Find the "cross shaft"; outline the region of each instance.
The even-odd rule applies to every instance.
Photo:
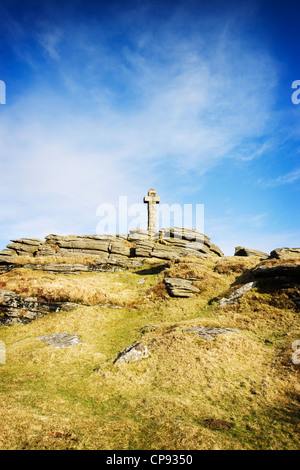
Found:
[[[160,201],[160,197],[156,197],[156,192],[153,188],[148,191],[148,195],[144,197],[144,203],[148,203],[148,232],[150,236],[151,237],[152,237],[156,234],[157,230],[157,211],[156,206]]]

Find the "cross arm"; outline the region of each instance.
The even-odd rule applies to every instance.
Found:
[[[144,202],[147,203],[159,203],[160,201],[160,197],[149,196],[145,196],[144,198]]]

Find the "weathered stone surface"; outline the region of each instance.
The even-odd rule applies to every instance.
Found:
[[[59,274],[76,274],[82,272],[113,272],[128,269],[133,269],[142,267],[145,263],[145,259],[139,258],[130,258],[120,255],[111,255],[110,257],[106,256],[93,260],[93,264],[88,265],[77,263],[73,264],[69,263],[30,264],[16,264],[15,266],[27,269],[44,271]],[[3,270],[0,263],[0,272],[5,272],[11,269],[15,265],[5,264]]]
[[[110,248],[110,252],[113,254],[118,254],[129,257],[131,253],[131,247],[125,244],[125,242],[121,240],[116,240],[112,242]]]
[[[88,238],[78,237],[70,237],[62,240],[59,240],[56,242],[59,247],[64,248],[73,249],[77,249],[85,251],[86,249],[96,251],[101,251],[108,252],[111,242],[110,240],[97,240]]]
[[[100,257],[104,259],[109,257],[109,252],[100,251],[96,250],[82,249],[75,249],[71,248],[67,249],[68,248],[59,248],[57,252],[56,251],[56,255],[64,257],[73,257],[80,256],[78,257],[87,256],[95,256]]]
[[[156,192],[152,187],[148,192],[147,196],[144,197],[144,203],[147,203],[148,207],[148,232],[150,236],[151,237],[155,236],[157,232],[157,205],[160,201],[160,200],[159,196],[158,198]]]
[[[124,256],[118,255],[110,255],[112,256],[93,260],[94,264],[87,265],[78,263],[76,264],[65,263],[37,264],[33,264],[19,265],[19,266],[27,269],[47,271],[52,273],[71,274],[83,272],[103,272],[110,271],[112,272],[127,269],[133,269],[138,268],[143,266],[145,261],[144,259],[129,258]]]
[[[38,256],[54,256],[58,254],[58,250],[57,250],[53,247],[49,245],[45,244],[45,245],[40,246],[37,251],[35,255]]]
[[[20,255],[33,256],[37,251],[40,246],[44,244],[44,242],[38,239],[32,238],[23,238],[19,239],[11,240],[14,242],[7,245],[7,248],[14,251],[16,253]]]
[[[50,313],[66,310],[70,310],[78,306],[77,304],[64,302],[39,302],[36,297],[22,297],[11,291],[0,289],[0,325],[5,326],[15,324],[24,324]]]
[[[172,238],[176,238],[184,240],[187,240],[191,242],[193,241],[207,244],[209,247],[210,243],[210,238],[201,232],[195,229],[191,229],[179,227],[176,227],[172,228],[165,228],[160,230],[159,235],[160,233],[160,238],[166,238],[164,237]]]
[[[135,255],[137,256],[158,258],[159,259],[173,260],[177,259],[181,257],[192,256],[196,256],[201,258],[205,258],[208,254],[212,254],[208,247],[202,244],[198,243],[189,243],[186,241],[179,240],[180,244],[171,244],[171,245],[163,243],[154,243],[148,240],[136,240]],[[184,245],[188,248],[183,248]]]
[[[91,256],[99,257],[102,261],[104,258],[114,261],[121,259],[119,257],[127,258],[131,260],[136,257],[157,259],[174,260],[182,257],[191,256],[196,256],[203,259],[208,256],[215,255],[223,256],[221,249],[210,243],[210,239],[205,235],[193,229],[170,228],[169,237],[162,238],[155,240],[149,238],[148,231],[137,229],[130,231],[130,235],[86,235],[78,236],[74,235],[64,236],[52,234],[45,236],[46,242],[36,239],[18,239],[8,246],[10,253],[0,253],[0,265],[2,259],[7,264],[14,262],[12,253],[19,255],[24,255],[37,257],[46,256],[75,257],[74,256]],[[194,241],[188,240],[191,236]],[[182,235],[184,239],[180,238]]]
[[[9,249],[5,249],[0,252],[0,264],[10,264],[14,263],[16,255],[16,252],[13,250]]]
[[[106,234],[104,235],[84,235],[80,237],[80,238],[96,240],[103,240],[108,241],[117,240],[119,239],[119,235]]]
[[[237,289],[233,292],[229,298],[221,298],[223,299],[219,300],[218,305],[223,306],[225,306],[233,303],[238,299],[243,296],[243,295],[254,287],[255,287],[256,283],[254,282],[250,282]]]
[[[176,238],[166,237],[164,237],[159,240],[162,245],[179,247],[180,248],[186,248],[187,244],[187,241],[182,239]]]
[[[12,249],[7,248],[3,249],[0,253],[1,254],[12,256],[16,256],[16,252]]]
[[[11,240],[12,242],[17,243],[28,245],[38,246],[45,243],[41,240],[36,238],[22,238],[20,239],[15,239]]]
[[[102,264],[108,266],[114,266],[117,268],[128,269],[133,268],[131,269],[142,267],[145,261],[144,259],[129,258],[121,256],[122,255],[111,255],[105,262],[105,263],[95,260],[95,264]]]
[[[272,251],[271,251],[270,255],[272,258],[283,259],[299,258],[300,260],[300,248],[278,248]]]
[[[82,343],[78,337],[74,334],[69,334],[66,332],[62,332],[64,333],[59,333],[41,336],[36,339],[40,339],[39,340],[56,348],[63,348],[71,346],[75,344],[80,344]]]
[[[112,240],[122,238],[125,236],[123,235],[113,235],[109,234],[99,235],[93,235],[89,234],[85,235],[71,235],[65,236],[54,234],[50,234],[45,237],[46,243],[55,243],[56,241],[63,240],[76,240],[81,239],[102,240]],[[127,234],[126,237],[127,239]]]
[[[194,327],[188,328],[183,330],[183,332],[194,332],[203,339],[208,340],[210,341],[215,339],[216,336],[226,334],[238,332],[242,331],[237,329],[232,328],[216,327],[196,326]]]
[[[171,296],[178,297],[190,297],[200,292],[198,288],[193,285],[191,281],[179,278],[165,278],[164,281],[166,285],[168,292]]]
[[[121,362],[132,363],[146,358],[149,357],[149,353],[147,347],[142,343],[136,343],[128,347],[122,352],[118,355],[114,362],[114,364]]]
[[[135,251],[135,255],[138,256],[146,257],[150,257],[154,246],[154,244],[152,241],[148,240],[139,240],[137,241],[136,242]]]
[[[160,243],[178,247],[185,249],[192,250],[203,254],[215,256],[215,255],[220,256],[224,255],[220,248],[216,244],[211,243],[210,238],[204,234],[194,229],[190,229],[182,228],[174,227],[176,228],[165,228],[160,231]]]
[[[147,230],[137,229],[133,229],[129,231],[128,240],[132,241],[141,240],[147,240],[150,238],[149,234]],[[154,234],[153,235],[152,239],[153,238],[158,238],[158,232]]]
[[[128,234],[119,234],[118,233],[117,238],[128,241]]]
[[[188,242],[187,244],[187,248],[191,250],[198,251],[201,253],[208,254],[210,254],[210,248],[206,245],[204,243],[198,242]]]
[[[179,252],[179,257],[183,257],[190,256],[196,257],[200,259],[206,259],[208,255],[208,254],[205,254],[198,251],[186,248],[181,248]],[[210,253],[209,253],[210,256],[212,254]]]
[[[254,256],[265,259],[266,257],[267,259],[269,255],[266,253],[262,252],[258,250],[251,249],[239,246],[235,248],[235,252],[234,256],[244,256],[248,257],[250,256]]]
[[[224,254],[220,248],[216,245],[212,243],[211,242],[209,248],[211,249],[209,250],[221,257],[225,255]]]
[[[205,254],[206,255],[218,254],[219,256],[223,256],[222,251],[215,245],[211,244],[213,249],[209,248],[208,246],[201,242],[190,241],[177,238],[170,238],[162,238],[160,241],[161,244],[173,248],[173,250],[177,248],[177,253],[181,256],[197,256]]]
[[[33,255],[38,249],[39,247],[39,245],[26,244],[16,242],[7,245],[7,248],[11,249],[15,251],[19,254]]]
[[[88,256],[99,256],[108,258],[109,254],[108,252],[93,250],[83,249],[85,250],[78,249],[74,249],[60,248],[57,252],[58,257],[59,256],[66,257],[74,257],[79,256],[77,257]]]
[[[176,239],[176,238],[172,239],[168,238],[169,239],[163,239],[159,242],[163,245],[167,244],[170,250],[171,249],[176,250],[180,253],[179,249],[183,250],[198,251],[202,253],[209,254],[210,250],[206,244],[199,242],[190,242],[187,240]],[[170,241],[173,240],[175,241]]]
[[[151,253],[151,256],[157,258],[165,259],[169,260],[178,259],[179,257],[179,253],[174,248],[162,245],[156,244],[155,244]]]
[[[66,257],[70,256],[95,255],[108,258],[110,253],[119,254],[125,256],[131,256],[131,247],[127,245],[124,236],[108,235],[94,235],[72,236],[63,237],[56,235],[48,235],[46,238],[46,245],[47,247],[50,243],[53,248],[57,247],[56,252],[57,255]],[[39,250],[37,254],[39,255]]]
[[[159,244],[148,240],[139,240],[136,242],[135,253],[136,256],[149,257],[170,260],[176,259],[180,257],[179,251],[174,247],[174,248],[164,245]]]
[[[56,241],[65,239],[67,237],[63,236],[54,234],[50,234],[45,237],[46,243],[55,243]]]
[[[256,278],[281,277],[295,279],[300,281],[300,264],[282,264],[284,265],[273,266],[263,265],[258,267],[254,269],[253,273]]]

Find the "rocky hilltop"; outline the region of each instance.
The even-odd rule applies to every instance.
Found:
[[[236,247],[234,257],[225,257],[221,249],[212,242],[208,236],[196,230],[179,228],[160,229],[151,239],[146,231],[134,229],[127,235],[107,236],[95,235],[71,236],[47,235],[44,240],[33,238],[14,239],[0,254],[0,274],[16,270],[16,277],[19,269],[44,272],[57,275],[76,275],[88,273],[114,272],[128,270],[137,270],[150,265],[164,272],[163,287],[170,297],[189,297],[201,294],[202,286],[197,275],[197,267],[202,266],[205,261],[217,266],[217,261],[223,258],[226,265],[226,260],[231,258],[242,259],[251,258],[256,268],[252,273],[250,281],[232,293],[232,297],[221,299],[219,305],[229,305],[243,294],[254,287],[261,278],[272,282],[276,279],[299,279],[299,265],[291,265],[289,260],[300,258],[300,248],[284,248],[273,250],[270,255],[260,251],[243,247]],[[58,301],[50,296],[45,300],[42,287],[37,295],[19,295],[14,291],[0,290],[0,324],[5,325],[27,323],[48,313],[75,308],[77,304],[69,299],[65,301],[64,296]],[[181,266],[186,266],[186,271],[172,267],[176,263],[181,263]],[[283,264],[272,266],[272,260],[283,260]],[[259,262],[271,260],[271,265],[260,265]]]
[[[159,230],[151,239],[147,231],[138,229],[130,231],[129,235],[75,235],[63,236],[52,234],[46,236],[44,240],[33,238],[12,239],[5,249],[0,252],[0,272],[5,272],[17,266],[27,266],[33,269],[40,269],[58,272],[93,271],[111,270],[125,268],[132,268],[140,266],[143,262],[164,260],[169,261],[191,256],[203,259],[210,257],[223,257],[224,255],[221,249],[211,241],[208,236],[194,229],[172,228]],[[238,246],[235,250],[235,256],[256,257],[260,259],[272,258],[279,259],[300,258],[300,248],[277,248],[269,254],[253,249]],[[94,263],[87,263],[73,262],[74,258],[81,259],[93,259]],[[51,264],[51,259],[57,261]],[[45,258],[50,261],[45,263]]]
[[[133,230],[127,235],[119,235],[113,236],[105,235],[61,236],[53,234],[46,236],[44,240],[33,238],[14,239],[0,254],[0,266],[4,269],[20,263],[20,257],[40,258],[52,256],[64,258],[94,256],[98,265],[122,265],[130,267],[140,264],[141,260],[146,258],[172,260],[192,255],[204,259],[208,256],[223,256],[221,249],[210,241],[209,237],[196,230],[190,229],[173,228],[169,229],[163,229],[153,238],[148,238],[148,231],[138,230]]]

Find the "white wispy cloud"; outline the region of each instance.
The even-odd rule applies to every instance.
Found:
[[[244,160],[258,158],[272,145],[272,130],[277,124],[273,118],[274,91],[277,81],[277,66],[263,46],[250,47],[233,17],[229,25],[217,18],[215,22],[195,19],[191,34],[179,32],[178,17],[157,30],[149,28],[146,32],[131,27],[129,43],[109,47],[105,34],[96,24],[90,29],[69,23],[63,29],[58,25],[43,23],[43,27],[37,26],[34,37],[55,65],[53,81],[43,62],[37,70],[34,86],[1,115],[1,193],[7,198],[2,203],[22,205],[22,214],[18,214],[20,227],[26,227],[25,220],[31,220],[31,237],[52,230],[52,226],[64,233],[67,223],[70,232],[94,229],[96,225],[95,213],[97,205],[102,202],[113,202],[121,194],[127,194],[130,202],[140,201],[145,189],[156,185],[161,170],[167,173],[166,189],[161,186],[161,196],[166,195],[168,185],[175,175],[182,174],[181,189],[189,186],[189,175],[203,175],[224,160]],[[16,220],[4,208],[2,221],[11,233],[16,229]],[[34,56],[31,60],[36,64],[38,59]],[[43,78],[39,81],[39,72]]]
[[[61,28],[54,28],[50,30],[46,26],[46,31],[42,24],[39,29],[41,30],[36,33],[36,37],[38,42],[47,53],[51,59],[55,60],[59,60],[60,56],[58,51],[58,47],[63,35]]]
[[[296,170],[289,172],[274,179],[270,181],[265,183],[265,187],[275,187],[294,183],[300,179],[300,169],[296,169]]]

